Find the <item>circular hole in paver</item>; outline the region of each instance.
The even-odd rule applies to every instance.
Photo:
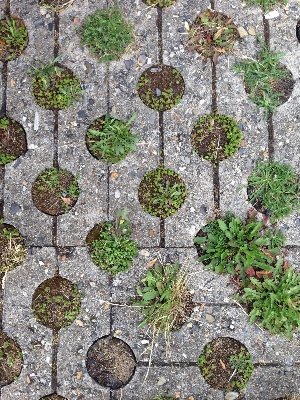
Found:
[[[1,39],[0,44],[0,61],[6,61],[13,60],[20,56],[26,48],[28,44],[28,32],[26,27],[24,23],[21,19],[16,16],[8,16],[4,19],[0,19],[0,35]]]
[[[270,217],[272,223],[276,220],[292,214],[293,210],[298,208],[300,184],[299,178],[291,166],[289,165],[278,162],[274,162],[258,161],[248,180],[247,192],[249,201],[256,210]]]
[[[78,30],[79,36],[83,45],[87,46],[93,56],[98,57],[98,61],[108,63],[111,61],[120,59],[130,46],[134,37],[134,27],[132,23],[124,18],[124,12],[116,6],[112,7],[109,6],[102,9],[98,9],[92,14],[88,16]]]
[[[0,164],[4,165],[15,160],[16,159],[27,151],[27,147],[26,134],[22,126],[16,121],[9,118],[5,117],[0,118]]]
[[[300,19],[297,23],[296,28],[296,36],[299,42],[300,42]]]
[[[108,272],[113,276],[117,275],[119,272],[126,271],[130,268],[132,262],[138,251],[137,245],[135,241],[131,239],[131,230],[124,219],[121,219],[122,223],[121,225],[119,221],[117,226],[110,222],[103,222],[93,227],[87,236],[86,241],[87,247],[92,261],[100,268]]]
[[[21,349],[19,345],[3,331],[0,331],[0,388],[9,384],[13,382],[20,374],[22,369],[23,363],[23,358]]]
[[[50,395],[44,396],[39,400],[67,400],[67,398],[61,396],[55,393]]]
[[[215,113],[202,116],[195,125],[191,134],[191,141],[193,149],[199,156],[215,164],[233,155],[237,150],[240,144],[242,138],[242,134],[235,120],[228,116],[227,116]]]
[[[73,105],[76,101],[81,99],[82,90],[79,78],[68,68],[58,63],[55,60],[46,65],[42,64],[38,67],[34,67],[29,73],[33,76],[32,81],[32,88],[34,96],[38,105],[44,109],[57,110],[66,109]]]
[[[59,12],[72,5],[73,4],[75,0],[39,0],[40,3],[42,7],[44,7],[54,12]]]
[[[160,7],[167,7],[172,5],[176,3],[176,0],[142,0],[147,6]]]
[[[288,101],[291,96],[294,87],[294,83],[293,76],[290,70],[284,65],[278,62],[279,68],[287,73],[287,77],[283,78],[279,78],[277,81],[271,78],[270,78],[269,82],[272,88],[272,93],[275,94],[281,93],[282,95],[278,97],[278,105],[281,105]],[[264,94],[259,90],[253,92],[250,87],[246,85],[244,80],[245,89],[246,93],[251,96],[259,99],[263,102],[264,98]],[[256,101],[255,104],[259,104]]]
[[[13,226],[2,223],[2,220],[0,220],[0,274],[5,273],[14,269],[20,265],[25,259],[27,255],[27,248],[25,245],[24,239],[18,230],[13,227]]]
[[[229,391],[234,390],[239,390],[245,387],[251,376],[254,369],[251,356],[246,347],[240,342],[230,337],[219,337],[206,344],[197,362],[202,375],[208,384],[209,384],[216,389],[225,389]]]
[[[145,211],[154,216],[164,219],[171,215],[176,213],[182,206],[188,196],[188,192],[184,182],[180,175],[170,169],[159,167],[157,169],[147,172],[142,179],[139,186],[138,191],[139,202],[144,210]]]
[[[237,28],[233,23],[231,18],[219,12],[208,9],[207,10],[199,14],[193,23],[189,31],[189,39],[186,45],[190,51],[194,50],[201,54],[205,59],[212,58],[215,64],[216,64],[218,56],[230,51],[239,37]]]
[[[141,75],[137,84],[137,91],[142,101],[149,107],[155,110],[162,111],[168,110],[178,105],[184,93],[185,85],[181,74],[179,70],[170,66],[164,65],[156,65],[149,68]]]
[[[57,276],[46,280],[40,284],[34,293],[32,301],[32,310],[37,321],[49,328],[54,329],[58,329],[70,325],[76,318],[80,311],[81,301],[81,297],[77,289],[77,286],[68,280],[59,276]]]
[[[109,163],[117,163],[124,159],[131,150],[136,150],[135,145],[138,141],[138,135],[130,133],[130,126],[136,117],[136,112],[127,122],[125,121],[119,120],[107,114],[97,119],[90,124],[86,134],[86,144],[89,151],[97,160]]]
[[[32,189],[32,198],[35,205],[40,211],[50,215],[60,215],[68,212],[75,205],[80,193],[80,191],[76,177],[68,171],[64,169],[59,169],[52,167],[54,168],[47,169],[41,172],[33,184]]]
[[[189,289],[186,284],[187,278],[185,267],[181,267],[178,263],[170,264],[162,264],[155,259],[153,267],[149,268],[145,277],[140,281],[136,287],[137,294],[137,298],[132,304],[140,307],[139,311],[144,315],[144,319],[140,325],[143,326],[147,323],[152,328],[155,333],[162,332],[166,337],[170,337],[170,332],[178,330],[183,326],[190,317],[193,311],[195,305],[192,300],[192,296]]]
[[[87,371],[94,380],[101,385],[113,389],[119,389],[129,383],[135,371],[136,363],[135,356],[129,345],[120,339],[110,336],[106,336],[99,339],[92,344],[87,353],[86,362]]]

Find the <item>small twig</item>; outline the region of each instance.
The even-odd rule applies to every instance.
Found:
[[[236,300],[232,299],[234,303],[235,303],[241,308],[245,315],[246,314],[248,316],[249,316],[244,309]],[[262,332],[263,330],[258,324],[254,323]]]
[[[154,339],[155,331],[153,331],[153,333],[151,347],[149,358],[149,361],[146,375],[145,376],[144,380],[142,384],[142,386],[144,385],[147,379],[149,372],[151,364],[152,358],[153,349],[154,343]]]
[[[228,381],[228,384],[230,382],[236,372],[236,369],[235,369]]]

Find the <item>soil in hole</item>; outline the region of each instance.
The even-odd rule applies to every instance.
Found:
[[[206,381],[215,389],[238,390],[244,388],[250,378],[254,368],[252,363],[252,359],[248,351],[244,345],[235,339],[228,337],[220,337],[208,343],[205,347],[198,361],[201,373]]]
[[[293,76],[290,70],[284,65],[280,65],[280,69],[282,70],[286,70],[288,77],[284,78],[279,78],[277,82],[273,80],[269,81],[273,89],[273,93],[279,93],[283,95],[278,98],[279,104],[283,104],[288,101],[292,93],[294,87],[294,83]],[[248,95],[250,95],[251,91],[249,87],[245,84],[245,90]],[[263,98],[263,93],[262,95],[260,91],[256,91],[255,95],[260,98]]]
[[[242,134],[235,120],[229,117],[215,113],[213,114],[205,115],[196,123],[191,134],[191,141],[194,151],[201,157],[215,164],[233,155],[237,150],[242,138]]]
[[[167,7],[171,5],[175,4],[176,0],[143,0],[144,3],[149,6],[163,7]]]
[[[133,352],[130,347],[126,343],[119,339],[111,336],[107,336],[97,340],[88,350],[86,361],[87,370],[90,376],[94,379],[101,385],[113,389],[118,389],[125,386],[131,379],[134,373],[136,365],[136,360]]]
[[[162,111],[168,110],[176,106],[180,101],[184,93],[185,86],[184,81],[178,69],[165,65],[158,65],[151,67],[144,72],[139,79],[137,86],[138,93],[142,101],[149,107],[155,110]]]
[[[48,395],[41,398],[40,400],[67,400],[66,398],[61,396],[57,394],[50,394],[52,395]]]
[[[4,332],[0,330],[0,388],[9,384],[15,380],[20,374],[22,369],[23,362],[23,358],[20,346]]]
[[[15,16],[11,17],[8,16],[4,19],[0,20],[0,61],[5,61],[14,60],[22,54],[26,48],[28,44],[28,32],[26,27],[23,21],[19,18]]]
[[[171,215],[176,213],[182,206],[188,194],[185,184],[180,175],[166,168],[161,167],[145,174],[138,188],[138,195],[141,206],[145,211],[154,216],[164,219]]]
[[[71,5],[75,0],[40,0],[40,3],[43,7],[51,9],[53,11],[57,12],[61,11]]]
[[[58,276],[48,279],[41,283],[35,291],[33,296],[32,305],[33,313],[38,322],[52,329],[58,329],[70,325],[76,318],[80,311],[81,301],[81,297],[77,290],[77,286],[68,280]]]
[[[77,176],[75,177],[69,172],[63,169],[52,168],[43,171],[34,182],[32,188],[32,198],[35,205],[40,211],[50,215],[58,215],[66,213],[74,206],[79,196],[80,192],[77,180]]]
[[[50,73],[45,70],[43,74],[40,73],[40,76],[34,76],[32,81],[33,93],[37,103],[41,107],[45,109],[49,109],[54,111],[59,110],[66,109],[73,105],[75,101],[80,100],[82,91],[79,78],[68,68],[58,63],[54,65],[62,70],[59,72],[52,72]],[[34,75],[34,71],[31,73]]]
[[[17,229],[10,225],[0,223],[0,274],[5,273],[19,266],[25,259],[27,255],[27,248],[25,245],[24,240],[22,236]]]
[[[3,116],[0,120],[0,165],[6,164],[14,160],[27,151],[26,133],[23,128],[19,123],[12,119]]]
[[[213,59],[214,64],[218,63],[216,58],[220,55],[230,51],[239,37],[239,35],[236,27],[233,23],[231,18],[221,13],[209,9],[201,13],[200,13],[192,25],[189,31],[189,39],[186,45],[189,51],[196,51],[203,55],[205,61],[209,58]]]

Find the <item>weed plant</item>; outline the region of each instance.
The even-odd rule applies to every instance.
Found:
[[[254,205],[258,200],[263,207],[271,213],[271,222],[289,215],[293,212],[293,209],[299,209],[300,203],[300,187],[298,178],[291,166],[279,163],[280,162],[267,162],[259,161],[248,180],[249,194],[249,201]]]
[[[84,92],[81,88],[79,78],[71,71],[64,67],[57,64],[59,57],[46,64],[39,63],[39,67],[32,67],[32,70],[26,71],[33,76],[32,83],[34,95],[38,104],[43,108],[50,109],[59,110],[68,108],[81,98],[81,96]]]
[[[146,277],[142,279],[140,283],[136,288],[139,299],[133,302],[134,305],[141,306],[141,311],[144,316],[144,320],[139,326],[139,328],[149,323],[155,332],[163,332],[168,336],[171,331],[179,329],[187,319],[191,312],[191,298],[186,283],[186,276],[184,270],[179,268],[179,264],[173,264],[162,265],[156,262],[153,267],[148,269]]]
[[[115,224],[108,222],[102,224],[99,234],[94,240],[86,243],[90,254],[91,260],[102,269],[108,272],[113,276],[116,276],[119,272],[126,271],[130,268],[132,262],[138,251],[137,245],[135,241],[131,239],[132,230],[131,229],[131,224],[127,216],[128,212],[125,208],[124,210],[117,210]]]
[[[133,39],[133,28],[132,24],[125,20],[121,12],[116,5],[112,8],[108,7],[102,10],[98,10],[87,18],[83,26],[78,31],[81,40],[84,45],[88,47],[91,53],[99,58],[99,62],[105,62],[109,63],[111,61],[120,59],[122,55]]]
[[[247,352],[245,348],[242,347],[240,353],[230,356],[229,360],[231,369],[236,373],[238,373],[240,378],[232,381],[232,388],[236,388],[240,390],[244,388],[251,377],[252,373],[254,369],[253,363],[251,355]]]
[[[163,394],[159,394],[155,396],[152,400],[174,400],[174,398],[172,397],[166,397],[166,393],[161,393]]]
[[[221,115],[214,113],[202,116],[195,125],[191,136],[191,140],[194,151],[200,156],[211,162],[215,165],[219,160],[231,157],[237,150],[240,144],[242,138],[242,134],[236,121],[229,116]],[[205,148],[200,151],[199,146],[205,140]]]
[[[65,9],[73,4],[75,0],[41,0],[40,2],[43,7],[48,9],[53,12],[59,12]]]
[[[91,124],[87,134],[87,144],[93,155],[98,159],[108,163],[117,163],[124,159],[131,150],[135,151],[136,149],[135,145],[138,141],[138,135],[130,133],[130,126],[136,118],[137,114],[135,112],[127,122],[115,119],[108,114],[103,118],[98,119]]]
[[[27,254],[27,248],[24,243],[24,240],[20,233],[14,228],[10,226],[4,224],[4,220],[0,218],[0,274],[5,273],[14,269],[20,265],[25,259]]]
[[[217,61],[217,57],[222,54],[231,50],[239,36],[236,26],[232,23],[232,19],[220,13],[208,9],[199,14],[189,31],[189,39],[187,45],[190,50],[195,50],[204,56],[205,60],[210,57],[216,65]]]
[[[248,287],[244,289],[244,295],[235,297],[240,301],[250,306],[251,310],[250,315],[250,324],[258,320],[260,326],[264,327],[274,334],[283,334],[292,340],[292,332],[296,326],[300,332],[300,275],[295,273],[293,268],[283,269],[281,258],[276,262],[276,268],[271,277],[265,276],[262,281],[252,277],[250,279],[251,283]]]
[[[247,91],[249,91],[249,98],[259,107],[263,107],[265,118],[277,108],[281,103],[280,99],[285,93],[278,93],[276,85],[281,79],[291,79],[288,70],[283,67],[279,62],[280,59],[284,57],[284,54],[280,54],[275,51],[271,51],[268,46],[264,43],[262,39],[258,37],[258,39],[262,46],[262,50],[257,55],[257,61],[253,60],[247,60],[241,61],[233,65],[233,70],[243,76],[245,86]]]
[[[7,139],[9,141],[10,134],[24,134],[23,128],[20,125],[18,129],[16,126],[16,121],[15,121],[4,116],[4,117],[0,118],[0,165],[4,165],[11,162],[15,160],[18,156],[14,154],[9,154],[4,151],[3,150],[3,143],[7,143]],[[16,148],[16,146],[14,146],[14,151]],[[11,148],[9,152],[13,151],[12,150]]]
[[[149,6],[167,7],[171,5],[175,4],[176,0],[144,0],[145,4]],[[153,400],[155,400],[154,398]],[[159,400],[158,398],[157,400]],[[163,400],[162,398],[161,400]]]
[[[15,59],[24,51],[28,43],[28,32],[22,20],[16,17],[12,17],[6,16],[5,19],[0,20],[0,38],[1,36],[0,45],[0,60],[7,61]]]
[[[254,7],[260,6],[262,7],[264,11],[269,11],[273,6],[278,4],[279,5],[283,4],[285,5],[287,4],[287,0],[246,0],[247,4],[250,6],[256,6]]]
[[[258,222],[253,219],[249,219],[244,224],[239,217],[235,218],[232,213],[228,213],[225,219],[218,219],[209,223],[202,229],[204,236],[198,236],[194,238],[194,243],[200,246],[202,255],[199,257],[199,261],[205,263],[205,268],[220,273],[226,272],[234,275],[238,274],[239,278],[242,282],[243,287],[247,286],[251,272],[255,272],[254,268],[259,270],[268,271],[273,271],[274,267],[274,257],[280,253],[280,247],[284,244],[285,240],[282,234],[276,230],[272,231],[267,229],[263,226],[263,222]]]
[[[152,215],[154,215],[164,219],[173,214],[182,206],[188,194],[188,192],[184,183],[179,175],[173,171],[166,168],[161,167],[145,174],[139,188],[139,198],[141,205],[145,211]]]

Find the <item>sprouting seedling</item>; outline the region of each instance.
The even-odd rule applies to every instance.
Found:
[[[28,73],[35,76],[35,78],[40,78],[44,86],[44,89],[47,89],[50,85],[50,78],[55,75],[61,76],[60,75],[63,70],[63,69],[55,65],[59,60],[61,56],[58,56],[51,61],[47,64],[42,64],[44,63],[39,62],[39,67],[32,66],[32,70],[28,70],[27,73]]]

